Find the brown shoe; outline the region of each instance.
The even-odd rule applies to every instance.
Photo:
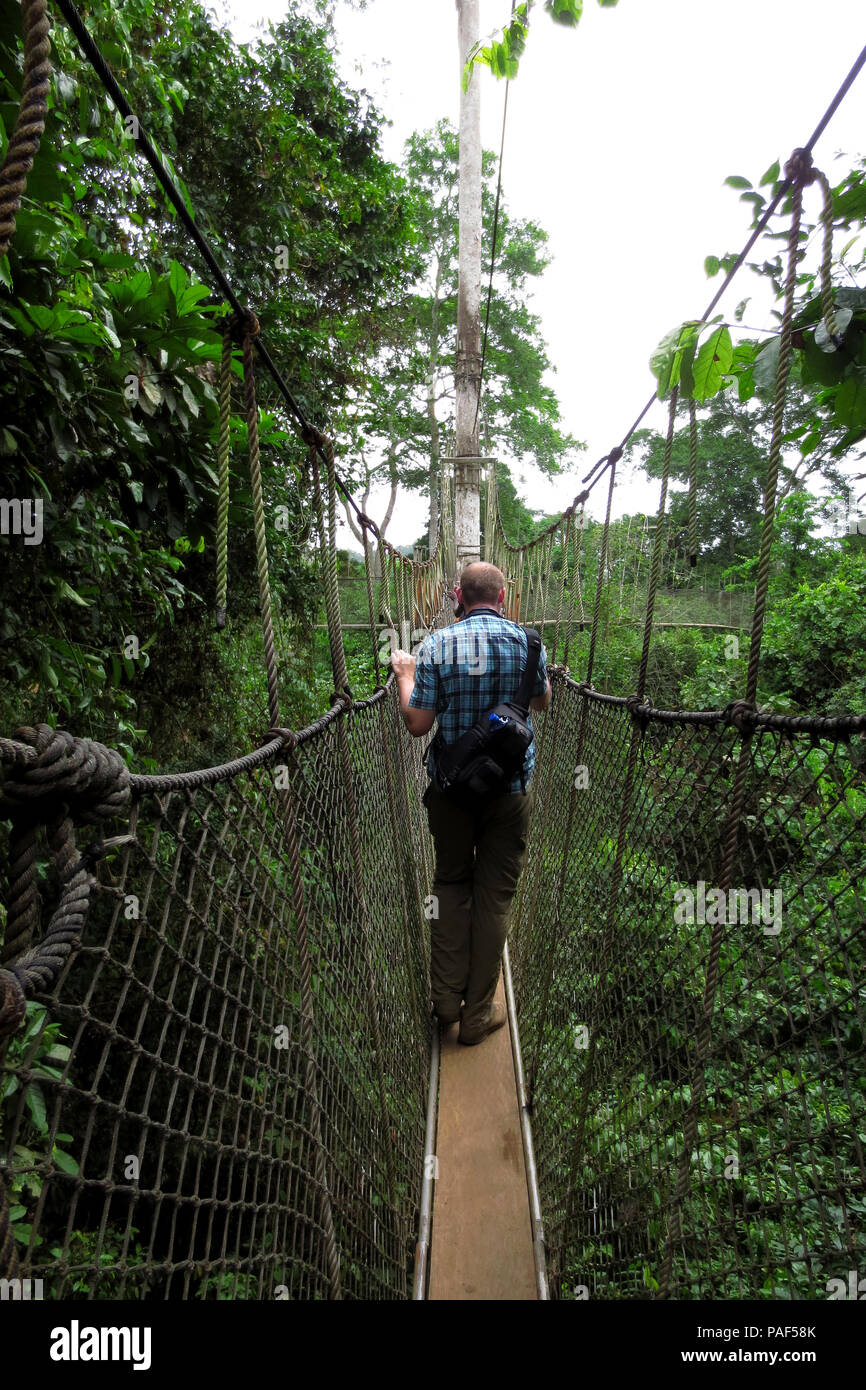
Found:
[[[476,1045],[481,1042],[491,1033],[502,1027],[507,1022],[507,1013],[505,1005],[495,1000],[491,1005],[489,1020],[483,1027],[468,1032],[462,1023],[457,1041],[464,1045]]]

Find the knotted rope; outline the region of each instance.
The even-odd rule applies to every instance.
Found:
[[[6,255],[15,227],[16,217],[34,159],[38,151],[47,113],[47,97],[50,81],[50,22],[47,10],[47,0],[22,0],[25,57],[21,105],[0,172],[0,258]]]
[[[17,730],[14,742],[34,755],[25,761],[16,751],[7,759],[5,743],[1,751],[7,769],[0,793],[0,818],[12,820],[10,888],[3,959],[5,968],[0,969],[0,1039],[13,1034],[23,1018],[27,998],[52,986],[81,933],[87,914],[94,877],[89,858],[83,861],[77,854],[73,832],[74,824],[95,824],[123,813],[130,801],[130,775],[119,753],[97,743],[42,724]],[[60,898],[45,934],[37,946],[30,947],[38,922],[38,895],[36,877],[38,827],[42,826],[60,885]]]
[[[94,824],[122,813],[128,805],[131,793],[129,772],[119,754],[98,743],[41,725],[17,729],[13,739],[0,739],[0,758],[5,770],[0,795],[0,818],[11,820],[9,894],[5,939],[0,972],[0,1054],[25,1017],[27,1000],[54,985],[80,937],[86,922],[95,878],[92,865],[98,846],[79,858],[74,840],[74,824]],[[45,837],[60,886],[60,896],[43,937],[35,947],[30,945],[39,922],[39,901],[36,874],[38,827],[45,826]],[[11,1226],[8,1195],[0,1173],[0,1276],[13,1279],[18,1273],[18,1257]]]

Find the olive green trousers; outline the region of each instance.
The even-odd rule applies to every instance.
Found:
[[[526,858],[529,823],[535,796],[531,787],[526,794],[506,794],[492,799],[474,814],[450,802],[431,782],[424,796],[429,828],[435,844],[435,867],[431,924],[431,994],[435,1011],[443,1022],[457,1021],[464,1000],[463,1024],[468,1033],[487,1024],[490,1008],[499,979],[501,959],[508,932],[511,905]]]

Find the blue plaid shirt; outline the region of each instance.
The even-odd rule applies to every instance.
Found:
[[[424,640],[417,655],[415,684],[409,702],[410,707],[436,711],[439,729],[445,741],[451,743],[468,731],[480,716],[498,703],[512,699],[517,692],[527,659],[527,641],[525,631],[516,624],[485,608],[452,625],[433,632]],[[542,645],[536,678],[531,694],[532,698],[545,694],[547,679],[546,654]],[[528,786],[535,759],[535,744],[533,740],[524,760],[524,777]],[[519,775],[508,789],[514,794],[523,791]],[[432,776],[433,754],[428,752],[427,771]]]

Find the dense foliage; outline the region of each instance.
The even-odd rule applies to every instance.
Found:
[[[137,768],[168,770],[224,760],[251,746],[267,726],[244,423],[237,381],[232,430],[228,629],[213,631],[216,398],[222,303],[63,25],[56,25],[49,119],[8,258],[0,264],[0,445],[5,495],[40,502],[45,533],[37,546],[8,535],[0,608],[0,726],[45,720],[118,746]],[[336,76],[328,24],[297,3],[259,44],[241,47],[193,0],[92,0],[85,17],[244,300],[257,311],[271,351],[311,418],[347,445],[344,474],[363,489],[380,480],[428,492],[433,502],[449,416],[456,305],[455,133],[445,124],[411,139],[402,171],[379,155],[379,113]],[[836,534],[856,495],[866,421],[864,260],[841,253],[847,283],[836,288],[839,342],[822,333],[815,265],[803,265],[798,292],[793,390],[789,409],[758,701],[770,711],[842,714],[866,709],[866,534]],[[662,553],[656,620],[678,625],[654,636],[646,692],[656,706],[719,708],[743,694],[777,347],[719,323],[679,325],[652,358],[662,397],[676,387],[703,407],[698,426],[698,567],[688,565],[688,431],[674,437],[669,529]],[[261,436],[284,723],[299,726],[323,710],[332,689],[305,453],[267,376],[258,374]],[[576,443],[562,429],[539,325],[527,306],[527,287],[546,265],[544,229],[513,217],[503,205],[490,319],[483,429],[513,459],[533,458],[549,475],[568,465]],[[601,526],[584,528],[580,585],[570,571],[562,598],[578,622],[567,664],[583,678],[596,585],[601,580],[601,634],[592,683],[620,695],[635,689],[655,519],[635,515],[612,531],[603,573]],[[71,1062],[68,1042],[41,1005],[32,1004],[10,1056],[0,1109],[26,1111],[17,1158],[28,1170],[13,1189],[12,1219],[26,1247],[47,1166],[77,1175],[76,1135],[52,1132],[45,1101]],[[16,115],[20,86],[19,5],[0,0],[0,151]],[[67,1249],[72,1264],[139,1262],[143,1249],[114,1225],[99,1233],[83,1218]],[[636,1108],[649,1096],[677,1149],[683,1100],[664,1085],[623,1069],[623,1105]],[[508,538],[518,544],[547,520],[520,498],[505,465],[499,465],[498,494]],[[501,75],[514,76],[532,6],[518,4],[510,27],[477,56]],[[803,875],[833,789],[817,750],[811,759],[817,788],[794,866]],[[864,166],[858,163],[833,192],[837,229],[864,221]],[[356,558],[339,554],[344,619],[366,621],[366,590]],[[351,688],[365,694],[375,680],[367,632],[351,632],[346,641]],[[664,441],[646,432],[633,440],[632,459],[659,478]],[[490,261],[495,160],[485,155],[485,260]],[[660,860],[626,863],[626,893],[658,869],[674,871]],[[544,8],[564,24],[578,21],[581,0],[552,0]],[[747,1059],[765,1086],[785,1086],[757,1051]],[[862,749],[850,751],[855,809],[862,807]],[[756,1124],[749,1140],[760,1162],[771,1161],[769,1133]],[[719,1078],[730,1104],[742,1099],[743,1069]],[[639,991],[622,1006],[649,1018],[653,1001]],[[566,559],[555,545],[550,556],[554,598]],[[232,1296],[218,1281],[201,1279],[199,1296]],[[304,884],[315,898],[320,868],[304,861]],[[51,1241],[66,1217],[51,1209],[44,1239]],[[757,266],[778,290],[781,263]],[[849,862],[862,874],[863,843],[855,841]],[[168,832],[160,849],[166,871],[173,849]],[[747,186],[757,216],[765,195]],[[574,1093],[558,1100],[571,1121]],[[777,186],[777,166],[759,186]],[[109,1272],[99,1294],[116,1292]],[[711,275],[729,261],[709,258]]]

